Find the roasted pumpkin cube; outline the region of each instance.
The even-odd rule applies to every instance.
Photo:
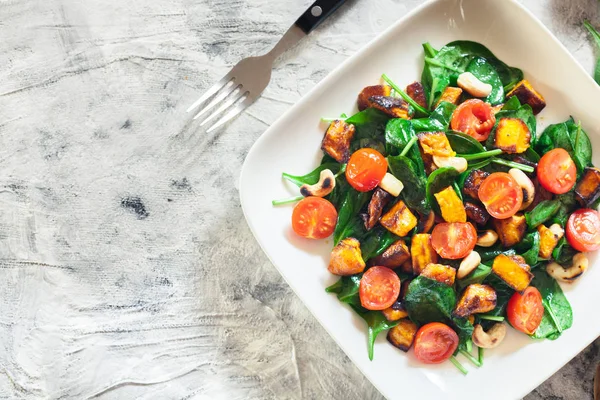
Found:
[[[581,181],[576,185],[575,192],[576,198],[583,207],[588,207],[594,203],[600,196],[600,169],[591,167],[586,167]]]
[[[419,82],[414,82],[407,86],[405,90],[408,96],[412,98],[417,104],[424,108],[427,108],[427,101],[423,85]]]
[[[355,126],[351,124],[347,124],[345,121],[335,120],[330,125],[326,133],[322,142],[322,150],[340,163],[347,163],[350,157],[350,144],[355,134]]]
[[[463,190],[465,194],[476,200],[479,200],[478,192],[480,187],[483,182],[490,174],[484,171],[477,169],[470,172],[465,181]]]
[[[491,311],[496,307],[497,301],[497,295],[495,290],[491,286],[482,284],[472,284],[467,286],[461,295],[453,313],[456,317],[467,317],[477,313],[485,313]]]
[[[523,153],[530,147],[531,135],[528,127],[525,122],[518,118],[502,118],[497,124],[494,145],[506,153],[512,154]]]
[[[408,208],[402,200],[399,200],[386,214],[381,217],[380,224],[388,230],[398,236],[403,237],[407,235],[417,224],[417,219],[413,213]]]
[[[460,88],[452,87],[449,86],[444,89],[440,98],[436,104],[436,107],[442,102],[444,101],[457,105],[459,104],[461,96],[463,92],[464,91]]]
[[[346,238],[339,243],[332,251],[328,269],[332,274],[342,276],[348,276],[360,273],[364,271],[366,265],[362,257],[360,246],[360,242],[354,238]]]
[[[369,99],[370,103],[370,107],[376,108],[390,116],[394,118],[410,119],[411,117],[408,103],[401,98],[388,96],[373,96]]]
[[[448,157],[452,157],[456,155],[456,152],[453,151],[451,146],[445,133],[443,132],[422,132],[418,134],[419,142],[423,153],[433,156]]]
[[[406,318],[408,317],[408,313],[406,309],[404,307],[400,307],[394,308],[394,306],[393,306],[386,309],[382,310],[382,312],[385,317],[388,321],[397,321],[401,319]]]
[[[448,285],[453,286],[455,281],[456,275],[456,269],[446,265],[439,264],[435,264],[431,263],[426,266],[421,273],[420,275],[428,278]]]
[[[425,215],[421,215],[419,216],[419,220],[417,228],[418,233],[427,233],[431,231],[434,225],[435,221],[435,215],[433,211],[432,210],[429,214]]]
[[[522,256],[508,256],[504,254],[500,254],[493,260],[492,271],[510,287],[519,292],[524,291],[529,285],[534,276],[531,274],[529,266],[526,263]]]
[[[397,325],[389,330],[387,336],[387,340],[394,346],[407,353],[412,345],[418,329],[417,325],[413,322],[406,318],[399,321],[398,325]]]
[[[455,222],[467,222],[467,215],[462,200],[458,196],[455,190],[450,185],[443,190],[434,194],[440,208],[442,216],[445,221],[450,223]]]
[[[490,217],[489,213],[487,211],[484,207],[471,202],[465,202],[464,206],[468,220],[472,221],[481,226],[486,225]]]
[[[550,259],[551,256],[554,249],[557,245],[560,240],[564,235],[564,231],[560,225],[556,224],[548,228],[543,225],[539,225],[537,229],[540,236],[540,244],[539,257],[545,259]]]
[[[370,265],[378,266],[382,266],[394,269],[400,267],[407,261],[410,259],[410,255],[409,250],[404,241],[405,240],[398,240],[392,244],[380,255],[376,257],[369,261]]]
[[[493,226],[501,241],[504,247],[512,247],[521,241],[525,235],[526,227],[526,217],[522,214],[518,213],[509,218],[500,220],[498,219],[493,219]]]
[[[382,96],[386,97],[391,95],[391,87],[387,85],[378,85],[374,86],[369,86],[364,88],[361,92],[358,97],[358,107],[360,112],[372,106],[370,100],[371,97],[376,96]]]
[[[546,106],[545,98],[538,92],[534,89],[528,81],[524,79],[515,86],[506,96],[507,100],[515,95],[518,98],[521,104],[529,104],[531,107],[535,115],[539,114]]]
[[[380,218],[386,205],[394,198],[393,196],[384,190],[378,187],[375,190],[368,205],[367,214],[363,214],[364,223],[367,230],[371,230],[376,225]]]
[[[438,255],[431,244],[431,234],[416,234],[412,237],[411,244],[411,255],[413,271],[414,275],[420,275],[427,265],[437,263],[438,259]]]

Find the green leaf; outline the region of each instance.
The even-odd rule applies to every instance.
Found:
[[[364,236],[361,241],[361,251],[363,259],[365,262],[372,258],[378,256],[386,250],[386,249],[400,238],[384,228],[377,226]]]
[[[532,211],[525,213],[526,220],[528,225],[529,229],[538,228],[536,227],[551,219],[559,210],[561,206],[560,200],[546,200],[539,203]]]
[[[541,325],[532,336],[537,339],[547,338],[553,340],[557,338],[565,330],[571,327],[573,322],[573,313],[570,305],[558,283],[543,270],[536,272],[531,284],[540,291],[545,310]]]
[[[415,132],[432,132],[445,131],[446,129],[439,121],[435,119],[425,118],[418,119],[414,119],[410,121]]]
[[[367,323],[368,329],[368,355],[370,360],[372,361],[374,356],[374,344],[377,337],[381,332],[388,330],[397,325],[399,321],[389,322],[380,311],[369,311],[359,306],[351,305],[355,312]]]
[[[390,171],[398,179],[403,182],[404,188],[401,194],[404,201],[410,209],[416,210],[422,214],[429,215],[430,208],[426,199],[426,182],[424,170],[419,173],[416,166],[411,160],[404,156],[391,156],[387,158]]]
[[[429,118],[430,120],[435,121],[442,127],[442,131],[448,130],[453,114],[457,107],[457,106],[451,103],[444,101],[442,101],[431,114]]]
[[[492,86],[492,92],[484,101],[493,105],[501,104],[504,100],[504,91],[503,84],[495,68],[484,58],[480,57],[475,57],[469,64],[466,69],[467,72],[470,72],[481,81]]]
[[[589,21],[584,21],[584,25],[590,33],[593,38],[594,39],[597,46],[600,50],[600,33],[593,27]]]
[[[495,245],[486,248],[482,247],[476,247],[476,251],[481,255],[482,262],[487,262],[492,260],[496,257],[501,254],[510,255],[515,255],[516,253],[514,249],[504,249],[501,243],[496,243]]]
[[[596,63],[594,70],[594,79],[596,82],[596,83],[600,84],[600,58],[599,58]]]
[[[326,288],[326,292],[331,293],[335,293],[340,302],[357,306],[361,306],[359,295],[359,291],[360,281],[362,274],[357,274],[357,275],[341,277],[336,283]]]
[[[364,229],[364,225],[359,215],[358,215],[361,209],[369,199],[370,193],[366,192],[358,192],[347,184],[347,190],[342,198],[341,203],[338,208],[338,222],[334,231],[334,245],[336,245],[343,239],[350,236],[356,229]]]
[[[282,175],[284,179],[289,181],[293,183],[299,187],[305,184],[311,185],[315,184],[319,181],[321,172],[326,169],[330,169],[335,175],[339,171],[342,165],[343,164],[335,163],[326,163],[319,166],[314,170],[306,175],[300,176],[296,176],[285,173]]]
[[[528,265],[533,266],[538,263],[538,259],[540,248],[540,237],[539,232],[535,231],[530,234],[532,237],[532,244],[530,249],[524,253],[522,255]]]
[[[485,314],[488,316],[505,317],[505,311],[508,303],[515,291],[507,285],[498,277],[494,274],[490,274],[484,281],[484,283],[490,285],[495,289],[497,297],[496,307],[491,311]],[[488,329],[497,322],[495,321],[477,318],[484,329]]]
[[[578,252],[569,245],[565,237],[563,237],[558,243],[554,250],[553,249],[552,257],[557,263],[564,266],[568,266],[572,264],[572,259]]]
[[[346,123],[355,125],[356,131],[352,142],[365,138],[374,140],[379,142],[384,143],[385,139],[385,128],[387,123],[390,119],[390,116],[375,108],[368,108],[356,114],[347,119]]]
[[[476,140],[472,137],[461,132],[452,131],[445,133],[448,139],[452,148],[456,153],[463,154],[467,154],[482,153],[486,151],[484,147]]]
[[[551,125],[546,128],[535,145],[535,150],[540,154],[544,154],[553,149],[558,148],[562,148],[566,150],[574,161],[577,167],[578,175],[582,174],[585,167],[591,165],[592,153],[592,146],[588,136],[579,123],[577,125],[571,117],[570,119],[562,123]]]
[[[456,302],[456,295],[454,291],[450,286],[422,276],[417,276],[409,285],[404,303],[409,315],[410,319],[417,324],[422,325],[431,322],[445,322],[451,319],[451,314]]]
[[[492,272],[492,268],[484,264],[479,264],[479,266],[472,272],[462,279],[457,281],[457,286],[458,290],[462,290],[469,285],[472,284],[482,283]]]
[[[428,202],[440,216],[441,214],[437,202],[434,195],[449,186],[453,186],[459,175],[458,171],[454,168],[450,167],[443,167],[445,168],[440,168],[432,172],[428,177],[426,189]]]
[[[400,119],[392,119],[387,124],[385,130],[385,136],[387,143],[399,149],[403,149],[416,138],[416,133],[412,124],[411,121]],[[425,177],[425,166],[418,146],[412,146],[405,155],[414,163],[415,167],[414,172],[420,176]]]

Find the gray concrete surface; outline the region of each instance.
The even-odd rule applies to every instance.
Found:
[[[417,0],[351,0],[330,20],[281,61],[264,96],[224,131],[208,135],[187,122],[184,110],[206,88],[241,58],[269,48],[308,5],[309,0],[144,0],[0,0],[0,287],[0,399],[377,399],[381,396],[351,363],[290,290],[256,244],[243,218],[237,194],[238,175],[248,149],[267,127],[337,65],[421,1]],[[594,49],[580,22],[586,17],[600,25],[596,0],[523,0],[524,4],[538,15],[588,70],[593,69]],[[528,396],[526,400],[591,399],[592,366],[600,360],[598,341]]]

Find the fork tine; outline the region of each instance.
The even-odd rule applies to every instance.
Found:
[[[209,133],[217,129],[235,117],[250,105],[253,101],[249,94],[246,94],[246,98],[242,101],[236,104],[234,108],[230,111],[218,121],[210,128],[206,132]]]
[[[206,93],[202,96],[188,108],[186,112],[188,113],[203,103],[224,87],[228,83],[232,80],[231,73],[226,74],[221,80],[216,83],[205,92]]]
[[[234,91],[231,96],[229,96],[228,100],[224,102],[221,106],[208,117],[200,123],[200,126],[204,126],[206,124],[210,121],[217,117],[229,108],[238,101],[241,97],[245,95],[246,91],[245,91],[240,84]]]
[[[226,84],[221,92],[207,105],[203,107],[193,119],[195,120],[209,111],[230,95],[235,90],[237,86],[233,79]]]

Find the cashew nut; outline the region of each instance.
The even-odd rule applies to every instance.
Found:
[[[486,333],[480,324],[477,324],[474,328],[472,336],[473,343],[479,347],[489,349],[497,347],[503,340],[506,334],[507,330],[505,323],[495,323]]]
[[[467,92],[472,96],[481,98],[489,96],[491,93],[493,88],[492,85],[483,82],[476,77],[470,72],[465,72],[460,74],[457,81],[458,86]]]
[[[534,200],[535,194],[535,187],[533,183],[529,177],[522,171],[514,168],[509,170],[509,174],[512,176],[522,189],[523,193],[523,202],[520,210],[524,210],[530,206]]]
[[[571,283],[583,274],[587,270],[589,263],[587,258],[584,253],[578,253],[573,257],[573,261],[572,266],[566,268],[562,266],[555,262],[551,262],[547,267],[546,270],[548,274],[557,280],[568,283]]]
[[[478,267],[481,261],[481,257],[477,251],[473,250],[462,260],[458,269],[457,274],[457,279],[461,279],[465,277]]]
[[[399,180],[393,175],[387,172],[382,180],[379,185],[385,191],[396,197],[400,194],[404,187],[401,181]]]
[[[456,169],[460,173],[465,172],[468,166],[468,163],[466,159],[461,157],[447,157],[433,156],[433,161],[436,166],[440,168],[447,167],[452,167]]]
[[[565,232],[561,225],[555,223],[549,227],[549,229],[554,235],[557,242],[563,237]]]
[[[320,172],[320,178],[319,182],[313,185],[309,185],[305,184],[300,187],[300,193],[305,197],[314,196],[318,197],[322,197],[326,196],[332,192],[335,187],[335,177],[332,171],[328,169],[326,169]]]
[[[490,247],[494,245],[498,239],[498,235],[495,231],[491,230],[487,230],[482,232],[478,235],[477,246],[484,247]]]

